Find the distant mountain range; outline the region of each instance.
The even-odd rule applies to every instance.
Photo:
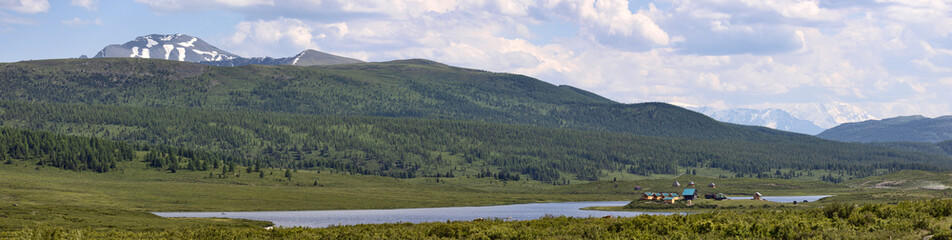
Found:
[[[743,125],[762,126],[780,130],[815,135],[829,128],[842,124],[869,120],[876,118],[859,107],[843,103],[813,103],[809,104],[800,104],[785,106],[781,108],[753,109],[747,108],[719,109],[708,107],[686,107],[692,110],[702,113],[719,121]]]
[[[138,37],[134,40],[120,45],[116,44],[107,46],[94,56],[94,58],[146,58],[172,60],[201,63],[206,65],[223,66],[264,65],[285,65],[306,66],[363,63],[360,60],[338,56],[314,50],[306,50],[292,57],[280,58],[263,57],[245,58],[228,52],[211,45],[196,37],[183,34],[152,34]]]
[[[719,121],[745,125],[762,126],[780,130],[815,135],[825,130],[812,122],[795,117],[783,110],[774,108],[766,109],[749,109],[745,108],[729,109],[716,109],[708,107],[695,107],[690,109],[706,115]]]
[[[946,116],[935,118],[929,118],[917,115],[915,116],[907,116],[878,120],[872,120],[854,123],[847,123],[827,130],[818,135],[818,137],[833,140],[847,142],[923,142],[934,143],[952,139],[952,116]]]
[[[796,104],[782,107],[794,117],[812,122],[822,128],[827,129],[835,127],[842,124],[878,119],[859,107],[844,103],[832,102],[834,103],[824,103]]]

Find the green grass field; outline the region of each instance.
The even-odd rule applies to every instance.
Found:
[[[921,182],[947,183],[946,173],[906,172],[837,184],[823,182],[774,179],[716,178],[689,175],[675,176],[658,176],[654,179],[585,182],[564,186],[556,186],[533,181],[502,181],[486,178],[426,178],[404,179],[310,171],[294,171],[289,182],[282,169],[265,169],[263,178],[256,173],[246,173],[243,168],[221,179],[218,171],[180,171],[174,174],[149,168],[142,162],[121,162],[116,170],[105,173],[81,172],[42,167],[18,161],[11,164],[0,164],[0,233],[0,238],[13,232],[34,231],[33,228],[70,229],[91,229],[97,231],[111,231],[154,232],[172,229],[213,228],[260,228],[271,224],[266,222],[228,219],[166,219],[148,213],[154,211],[234,211],[368,209],[490,205],[537,202],[590,201],[630,201],[638,198],[643,191],[680,192],[680,188],[672,187],[671,183],[676,180],[685,185],[690,181],[697,182],[700,194],[719,192],[734,196],[748,196],[756,191],[769,196],[808,195],[837,195],[819,202],[794,207],[776,203],[735,200],[707,203],[702,200],[697,204],[715,204],[724,209],[752,210],[757,209],[798,209],[834,202],[863,203],[887,203],[949,196],[952,191],[923,189]],[[905,188],[865,188],[881,182],[894,181],[898,178],[906,178]],[[713,181],[719,186],[713,190],[705,185]],[[641,186],[642,190],[634,190],[634,186]],[[619,210],[610,207],[599,210]]]

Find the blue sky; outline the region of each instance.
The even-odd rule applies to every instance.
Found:
[[[458,66],[524,74],[557,84],[570,84],[624,103],[656,101],[721,108],[775,108],[792,109],[804,104],[839,103],[859,107],[880,118],[916,114],[935,116],[952,114],[952,98],[945,95],[952,85],[952,2],[945,0],[862,0],[840,1],[806,0],[575,0],[368,0],[364,1],[318,0],[0,0],[0,62],[92,56],[107,44],[120,44],[151,33],[181,33],[197,36],[218,47],[246,57],[293,55],[307,48],[373,61],[409,58],[426,58]]]

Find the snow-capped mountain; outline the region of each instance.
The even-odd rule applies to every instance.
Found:
[[[798,104],[783,108],[796,118],[802,119],[810,121],[823,128],[829,129],[844,123],[860,122],[868,120],[878,119],[861,108],[849,104],[836,102],[832,103],[820,103]]]
[[[182,34],[171,34],[165,35],[153,34],[138,37],[134,40],[121,45],[110,45],[106,47],[93,57],[97,58],[116,57],[150,58],[194,62],[230,60],[240,58],[239,56],[220,49],[209,44],[198,38]]]
[[[779,130],[815,135],[823,131],[824,129],[809,121],[797,118],[783,110],[774,108],[768,109],[749,109],[745,108],[731,109],[716,109],[708,107],[688,107],[690,109],[706,115],[719,121],[745,125],[763,126]]]
[[[338,56],[314,50],[306,50],[292,57],[280,58],[262,57],[246,58],[227,52],[209,44],[198,38],[183,34],[154,34],[138,37],[134,40],[121,45],[109,45],[96,54],[94,58],[115,57],[150,58],[194,62],[217,66],[239,66],[255,64],[260,65],[287,65],[306,66],[363,63],[360,60]]]
[[[218,61],[207,61],[202,63],[210,65],[221,66],[238,66],[255,64],[260,65],[294,65],[298,66],[335,65],[344,64],[363,63],[360,60],[338,56],[314,50],[306,50],[294,56],[285,58],[257,57],[259,58],[240,58]]]

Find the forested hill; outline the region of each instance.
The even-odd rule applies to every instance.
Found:
[[[264,112],[158,108],[51,103],[33,103],[0,101],[0,124],[11,127],[36,129],[73,135],[92,136],[149,146],[169,146],[216,154],[203,157],[177,150],[158,151],[166,160],[152,162],[152,166],[168,169],[177,161],[180,169],[207,169],[220,163],[302,169],[319,169],[403,178],[468,176],[497,178],[504,180],[530,179],[555,184],[563,184],[576,180],[594,180],[611,175],[681,174],[686,169],[717,169],[722,176],[789,178],[817,174],[838,176],[822,179],[836,182],[848,177],[861,177],[903,169],[936,170],[952,170],[952,157],[908,152],[860,144],[842,143],[813,138],[802,141],[719,141],[640,136],[627,134],[460,120],[347,116],[321,116]]]
[[[192,63],[147,59],[113,58],[33,61],[0,65],[0,125],[115,140],[147,146],[163,146],[204,152],[208,154],[176,154],[174,150],[149,153],[151,167],[178,169],[208,169],[207,164],[221,163],[303,169],[320,169],[403,178],[460,176],[491,177],[506,180],[531,179],[554,184],[565,184],[572,180],[594,180],[612,174],[678,174],[687,169],[714,169],[723,176],[748,176],[792,178],[825,173],[824,180],[835,181],[904,169],[952,169],[952,159],[932,153],[916,153],[859,144],[838,143],[804,135],[718,122],[701,114],[663,103],[621,104],[574,87],[554,85],[525,76],[458,68],[420,59],[323,67],[267,66],[215,67]]]
[[[952,116],[947,116],[935,118],[929,118],[922,116],[904,116],[880,120],[872,120],[861,122],[843,124],[825,131],[816,136],[826,139],[848,142],[916,142],[935,143],[948,140],[952,140]]]
[[[720,123],[703,115],[664,103],[620,104],[586,91],[568,86],[557,86],[525,76],[458,68],[426,60],[404,60],[380,63],[368,63],[320,67],[272,66],[216,67],[192,63],[147,59],[111,58],[32,61],[0,65],[0,99],[35,102],[49,102],[172,108],[181,107],[211,110],[246,110],[316,115],[399,117],[476,120],[491,122],[614,132],[654,136],[720,140],[770,141],[779,139],[807,141],[810,137],[767,129]]]

